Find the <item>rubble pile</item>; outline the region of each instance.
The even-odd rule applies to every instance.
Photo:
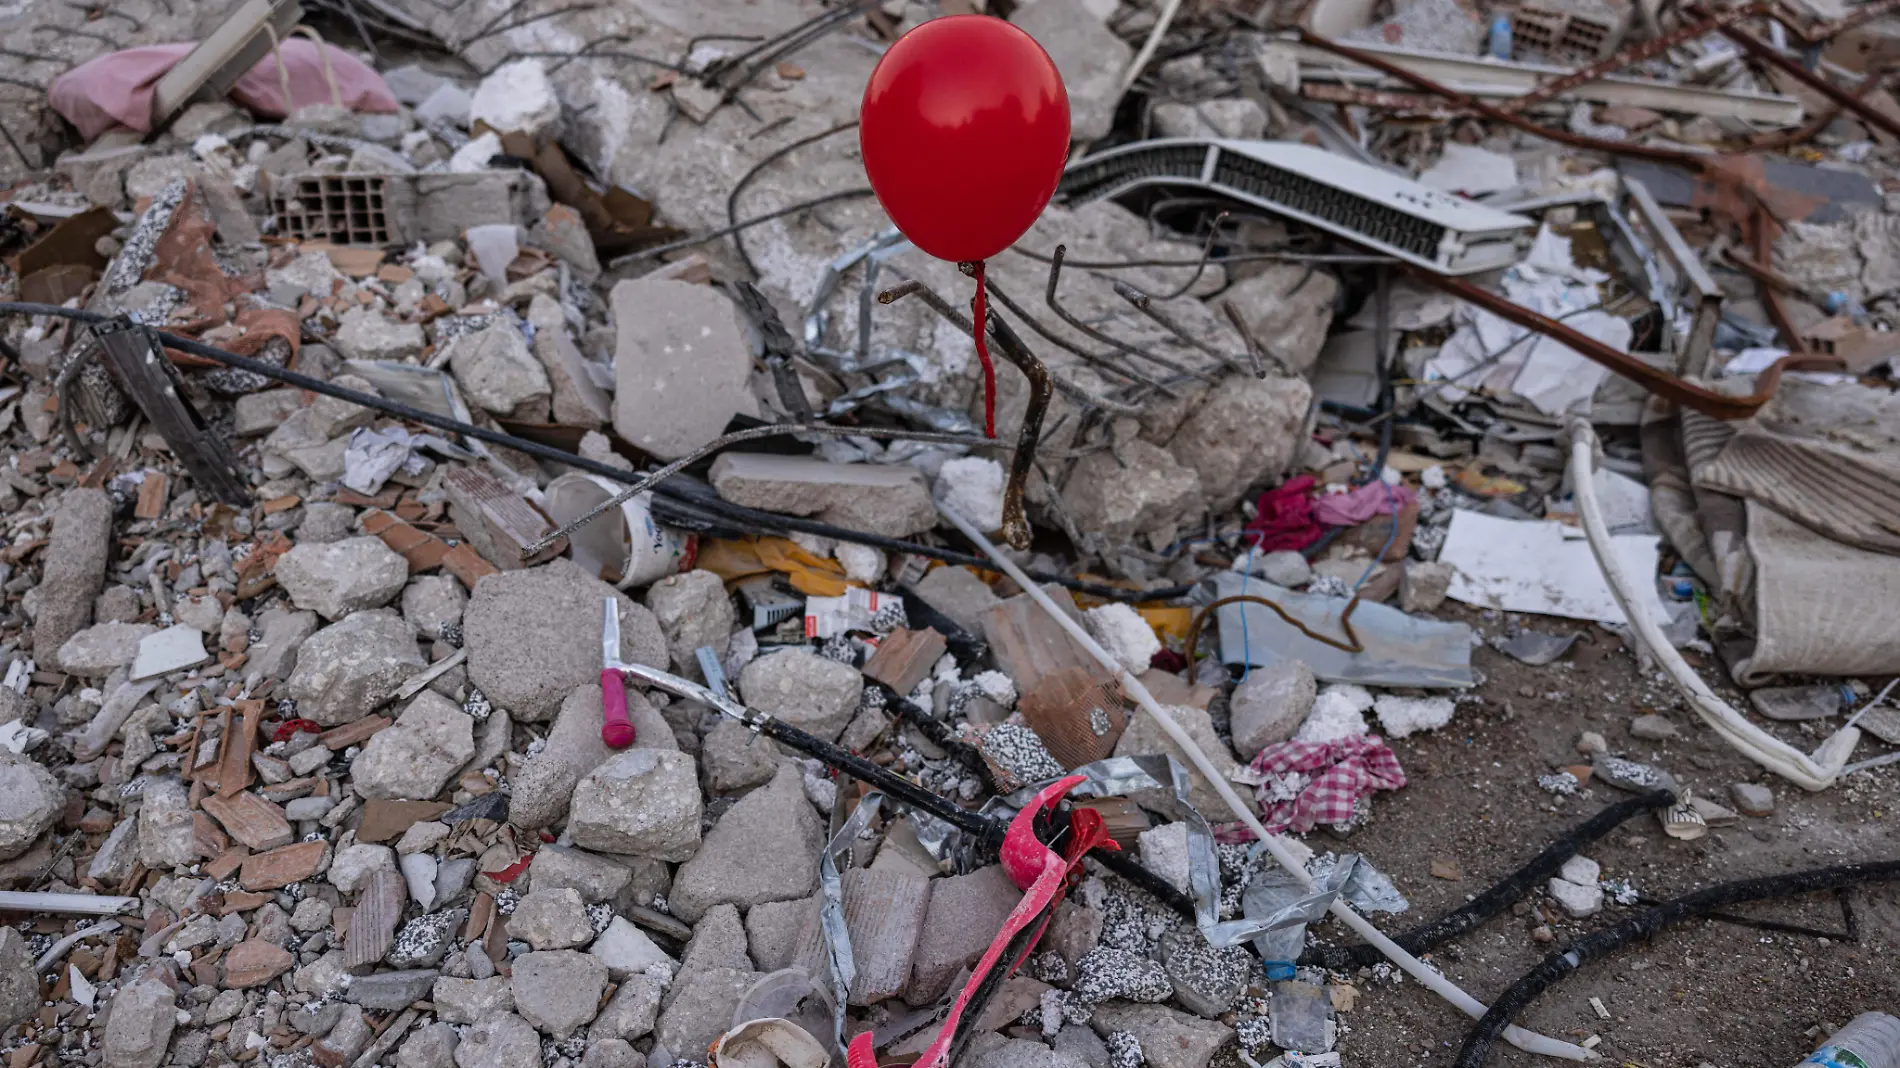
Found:
[[[1611,5],[1402,0],[1302,6],[1063,0],[987,4],[1039,41],[1065,80],[1075,152],[1056,199],[1015,246],[971,273],[912,248],[868,195],[851,127],[870,67],[904,30],[976,3],[612,5],[524,15],[497,0],[384,2],[307,12],[326,35],[291,36],[256,4],[204,21],[160,5],[91,42],[64,8],[0,18],[51,49],[6,55],[48,103],[9,103],[0,330],[0,903],[0,1048],[10,1064],[659,1068],[714,1059],[814,1068],[860,1056],[994,1068],[1338,1066],[1359,983],[1436,964],[1338,962],[1358,913],[1402,913],[1410,888],[1346,849],[1406,793],[1424,745],[1511,704],[1473,650],[1524,676],[1623,647],[1652,685],[1618,737],[1559,723],[1564,758],[1516,772],[1488,803],[1562,813],[1592,785],[1645,801],[1667,845],[1750,823],[1890,758],[1852,759],[1859,741],[1900,745],[1892,692],[1900,488],[1900,189],[1885,63],[1895,22],[1804,5],[1776,21]],[[1564,940],[1639,900],[1628,875],[1579,854],[1538,876],[1516,915],[1530,943]],[[1663,759],[1699,719],[1753,763],[1759,783]],[[1001,371],[988,398],[966,299],[984,284]]]

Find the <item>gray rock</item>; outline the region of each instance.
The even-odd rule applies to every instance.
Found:
[[[1837,714],[1841,708],[1842,700],[1839,688],[1829,683],[1801,686],[1771,687],[1757,689],[1749,693],[1750,703],[1765,717],[1779,721],[1802,721],[1822,719]]]
[[[802,899],[762,903],[746,911],[745,922],[748,950],[753,964],[759,971],[769,973],[793,966],[809,950],[817,950],[819,946],[818,920],[820,899],[817,894]]]
[[[397,931],[391,948],[384,958],[385,962],[396,968],[438,968],[456,942],[456,933],[467,918],[468,910],[463,907],[415,917],[402,925]]]
[[[33,622],[33,657],[44,670],[60,670],[59,652],[65,642],[89,623],[93,602],[103,588],[111,544],[113,507],[111,498],[99,489],[77,488],[69,490],[60,499],[43,557],[42,576],[37,591],[39,606]]]
[[[95,599],[93,618],[96,623],[114,622],[129,623],[135,621],[142,611],[143,607],[139,591],[128,586],[115,584],[109,586]]]
[[[818,852],[825,838],[819,818],[806,799],[801,774],[794,766],[782,767],[769,784],[745,796],[718,821],[694,855],[677,871],[669,901],[673,914],[694,923],[713,905],[727,902],[746,909],[766,902],[805,897],[816,888]],[[697,806],[697,783],[689,786]]]
[[[545,420],[552,389],[546,372],[530,350],[520,331],[507,320],[500,320],[488,328],[455,338],[449,345],[448,363],[463,391],[474,404],[491,413],[505,416],[514,413],[536,413],[536,421]]]
[[[431,998],[441,1019],[450,1023],[474,1023],[513,1011],[514,1005],[512,986],[509,978],[497,976],[485,979],[460,979],[444,977],[434,980]]]
[[[630,976],[644,973],[655,965],[672,965],[672,959],[653,942],[646,934],[623,917],[615,916],[587,951],[602,961],[614,979],[623,980]]]
[[[630,748],[607,761],[578,781],[569,814],[568,833],[574,844],[583,848],[650,857],[676,863],[693,857],[700,844],[701,801],[694,758],[674,751]]]
[[[1300,660],[1283,660],[1271,665],[1254,668],[1234,691],[1230,699],[1230,722],[1235,751],[1250,759],[1264,747],[1291,739],[1312,709],[1317,693],[1315,677],[1310,667]]]
[[[1119,450],[1126,466],[1109,449],[1090,453],[1077,462],[1063,489],[1063,504],[1083,531],[1100,532],[1111,545],[1125,544],[1140,534],[1173,540],[1173,533],[1196,525],[1204,510],[1198,473],[1182,465],[1172,454],[1142,439],[1124,443]]]
[[[284,679],[294,671],[300,646],[319,628],[316,613],[307,611],[291,612],[272,607],[258,617],[259,639],[249,645],[245,673],[246,686],[254,688],[267,679]]]
[[[323,900],[312,897],[305,897],[298,902],[288,921],[291,929],[300,933],[310,933],[328,928],[332,921],[333,906]]]
[[[1588,885],[1576,883],[1560,877],[1553,877],[1548,882],[1548,895],[1559,904],[1570,917],[1579,919],[1592,915],[1601,910],[1604,897],[1601,887],[1593,883]]]
[[[1407,613],[1431,612],[1440,607],[1446,598],[1450,583],[1454,575],[1454,568],[1449,563],[1406,560],[1400,579],[1400,608]]]
[[[402,616],[425,638],[439,639],[449,632],[459,632],[467,600],[459,581],[449,574],[417,576],[403,590],[401,601]]]
[[[1304,379],[1278,376],[1257,379],[1248,374],[1232,373],[1210,391],[1204,403],[1182,422],[1168,443],[1168,450],[1181,466],[1196,473],[1206,509],[1216,513],[1228,512],[1256,485],[1276,478],[1293,464],[1306,437],[1307,418],[1313,404],[1313,391]]]
[[[931,606],[948,617],[964,630],[974,635],[982,634],[982,618],[985,611],[1002,600],[997,594],[973,572],[962,566],[948,565],[932,569],[914,587],[915,593]]]
[[[686,972],[715,967],[749,970],[752,965],[748,955],[746,934],[738,910],[730,904],[720,904],[709,909],[695,925],[692,936],[682,954],[681,971]]]
[[[432,988],[440,973],[432,969],[383,972],[355,978],[346,993],[346,1000],[367,1009],[386,1012],[404,1009],[414,1002],[431,997]]]
[[[524,940],[536,950],[569,949],[585,945],[594,939],[594,931],[580,894],[572,889],[562,888],[533,891],[520,899],[509,919],[508,930],[510,937]]]
[[[619,607],[621,659],[663,669],[669,665],[664,638],[650,611],[577,567],[571,560],[561,558],[539,567],[490,575],[478,583],[463,616],[469,678],[495,705],[507,709],[516,719],[532,722],[551,718],[567,696],[580,686],[599,681],[602,604],[612,596]]]
[[[65,804],[65,792],[53,775],[35,760],[0,749],[0,860],[10,860],[27,852],[44,832],[53,825]]]
[[[791,649],[755,659],[740,672],[739,689],[745,703],[826,741],[835,741],[854,716],[862,694],[863,678],[854,668],[800,649]]]
[[[1242,944],[1217,950],[1196,930],[1188,929],[1175,932],[1164,938],[1160,950],[1161,963],[1179,1004],[1202,1017],[1213,1019],[1232,1009],[1247,983],[1257,961]]]
[[[473,721],[454,702],[426,689],[416,696],[392,725],[369,738],[350,768],[356,790],[365,798],[387,800],[425,800],[437,796],[474,754]]]
[[[332,622],[359,611],[385,605],[401,592],[408,579],[407,562],[376,537],[363,536],[329,543],[300,542],[280,557],[272,574],[298,608],[313,610]]]
[[[536,294],[531,300],[527,318],[536,328],[531,350],[545,372],[551,387],[552,421],[559,425],[598,428],[612,418],[612,402],[593,380],[586,360],[570,336],[568,324],[560,302],[543,294]],[[593,245],[583,234],[577,245],[583,247],[587,256],[593,256]],[[592,272],[599,273],[597,263]]]
[[[339,326],[332,340],[334,347],[349,359],[399,361],[419,355],[426,341],[421,326],[386,317],[374,309],[361,305],[348,308],[341,316]]]
[[[1222,295],[1223,301],[1231,301],[1248,325],[1250,333],[1298,374],[1311,370],[1327,337],[1340,287],[1333,276],[1325,272],[1310,272],[1298,264],[1271,265],[1260,273],[1233,283]]]
[[[609,977],[607,966],[595,956],[570,950],[523,953],[513,963],[512,988],[517,1012],[533,1026],[559,1040],[564,1039],[594,1018]]]
[[[1086,1068],[1086,1062],[1071,1054],[1062,1053],[1039,1041],[1018,1038],[1008,1039],[969,1058],[970,1068]]]
[[[1312,566],[1300,552],[1288,550],[1282,550],[1266,554],[1256,560],[1252,572],[1277,585],[1287,588],[1301,588],[1313,579]]]
[[[1631,722],[1629,729],[1632,736],[1640,739],[1661,741],[1677,738],[1680,732],[1674,723],[1665,716],[1652,714],[1635,717]]]
[[[122,986],[108,1003],[101,1048],[101,1063],[108,1068],[155,1068],[164,1060],[176,1022],[176,993],[156,971],[149,969],[136,979]]]
[[[414,1029],[399,1046],[396,1059],[396,1068],[455,1068],[454,1054],[459,1042],[454,1026],[439,1022]]]
[[[390,698],[405,679],[427,666],[417,647],[413,630],[393,610],[375,609],[355,613],[307,638],[297,652],[296,667],[289,677],[285,692],[298,703],[298,714],[325,726],[335,726],[361,719]]]
[[[1061,77],[1068,95],[1072,141],[1091,142],[1104,137],[1109,131],[1121,95],[1120,82],[1134,51],[1089,10],[1082,0],[1039,0],[1036,4],[1022,5],[1011,17],[1011,21],[1033,37],[1051,57]]]
[[[1773,814],[1775,806],[1773,791],[1769,786],[1752,783],[1732,783],[1729,788],[1730,795],[1738,810],[1746,815],[1756,817],[1765,817]]]
[[[541,1068],[540,1040],[534,1028],[522,1018],[509,1011],[485,1016],[474,1022],[455,1049],[454,1057],[457,1068]]]
[[[1136,950],[1100,945],[1075,964],[1074,994],[1088,1004],[1113,999],[1125,999],[1142,1002],[1158,1002],[1166,1000],[1174,993],[1171,981],[1161,963]]]
[[[592,683],[575,688],[562,702],[541,752],[528,760],[513,777],[509,819],[517,826],[531,830],[551,826],[567,814],[574,789],[580,780],[615,754],[600,738],[602,692],[598,684]],[[634,749],[677,749],[673,735],[662,717],[640,692],[630,687],[625,690],[629,721],[635,729]]]
[[[665,577],[651,585],[646,596],[646,604],[653,613],[667,642],[675,673],[697,681],[703,679],[696,655],[697,648],[708,646],[723,661],[736,620],[731,600],[720,577],[703,569]]]
[[[583,1055],[582,1068],[643,1068],[648,1061],[624,1040],[612,1038],[594,1042]]]
[[[576,891],[584,903],[595,904],[613,900],[631,881],[632,872],[626,867],[582,850],[553,844],[540,848],[535,854],[528,871],[531,894],[570,888]]]
[[[108,622],[93,625],[77,632],[60,647],[57,660],[62,670],[69,674],[87,678],[102,678],[117,668],[129,666],[136,658],[140,642],[147,636],[158,632],[159,628],[148,624]]]
[[[616,992],[589,1027],[590,1038],[632,1041],[651,1033],[657,1019],[664,989],[658,980],[645,975],[631,975],[622,980]]]
[[[195,862],[199,856],[193,833],[193,816],[186,787],[177,778],[167,777],[146,784],[139,813],[139,861],[149,869],[163,871]]]
[[[939,880],[934,887],[914,959],[912,974],[907,996],[921,1003],[932,1001],[946,992],[958,972],[977,963],[1013,908],[1020,902],[1022,893],[997,864],[960,876]]]
[[[625,440],[662,459],[676,459],[718,437],[735,414],[759,414],[749,387],[752,364],[751,350],[734,304],[714,288],[676,280],[635,279],[617,282],[610,295],[616,334],[614,366],[618,385],[613,410],[614,428]]]
[[[297,542],[332,543],[348,537],[355,524],[355,511],[347,506],[330,502],[309,502],[304,505],[302,518],[296,528]]]
[[[1091,1068],[1109,1068],[1109,1052],[1103,1040],[1087,1027],[1064,1027],[1052,1041],[1053,1047],[1057,1053],[1064,1054],[1079,1060]],[[408,1068],[399,1064],[398,1068]]]
[[[11,927],[0,928],[0,1030],[4,1030],[33,1015],[41,1006],[40,992],[34,957],[22,934]]]
[[[137,859],[139,842],[138,819],[135,815],[119,821],[102,844],[90,862],[87,871],[88,878],[113,887],[128,878]]]
[[[233,402],[234,425],[233,433],[240,437],[249,437],[268,433],[283,422],[293,413],[304,406],[304,395],[299,389],[281,388],[240,395]]]
[[[1069,900],[1062,903],[1051,922],[1045,941],[1046,945],[1072,967],[1100,943],[1105,920],[1102,910]]]
[[[775,742],[733,720],[721,718],[702,740],[699,760],[708,790],[717,793],[728,793],[759,785],[770,780],[784,756]]]
[[[815,516],[826,522],[893,537],[902,537],[933,528],[939,519],[922,472],[908,465],[836,464],[815,457],[726,452],[714,462],[709,477],[721,498],[736,504],[790,515]]]
[[[327,440],[347,435],[357,428],[369,426],[376,414],[371,410],[342,399],[319,394],[315,396],[307,409],[308,429],[314,436]],[[333,379],[333,384],[340,387],[373,394],[376,388],[368,380],[352,374],[342,374]]]
[[[681,975],[667,991],[655,1029],[656,1041],[670,1050],[703,1050],[716,1038],[731,1028],[734,1014],[744,993],[760,978],[756,972],[725,968],[708,968]]]
[[[177,622],[194,628],[208,635],[218,634],[224,618],[224,607],[214,596],[189,596],[178,598],[173,605],[173,616]]]
[[[325,877],[341,894],[350,895],[363,888],[372,874],[379,871],[398,872],[398,863],[393,850],[386,845],[357,842],[335,852]]]
[[[1138,1040],[1150,1068],[1207,1068],[1210,1060],[1219,1049],[1233,1040],[1235,1030],[1217,1022],[1205,1020],[1162,1005],[1110,1001],[1097,1006],[1090,1020],[1091,1028],[1104,1037],[1115,1031],[1128,1031]]]
[[[1193,105],[1173,103],[1156,105],[1152,111],[1156,136],[1175,137],[1215,137],[1229,139],[1256,140],[1265,136],[1269,118],[1259,103],[1247,98],[1221,98],[1201,101]]]

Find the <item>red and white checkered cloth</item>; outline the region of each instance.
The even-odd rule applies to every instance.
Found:
[[[1268,832],[1294,831],[1304,833],[1316,825],[1346,822],[1352,815],[1356,799],[1375,791],[1401,788],[1408,782],[1395,753],[1379,736],[1371,735],[1325,742],[1286,741],[1265,748],[1251,762],[1250,769],[1255,773],[1275,776],[1298,772],[1311,778],[1294,800],[1274,800],[1271,781],[1256,789],[1263,810],[1262,821]]]

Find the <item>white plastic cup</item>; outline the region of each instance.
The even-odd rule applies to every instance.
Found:
[[[571,556],[582,568],[621,589],[640,587],[689,568],[696,553],[696,535],[660,524],[651,514],[651,493],[641,493],[573,532],[569,537]],[[614,498],[622,487],[604,478],[581,472],[571,472],[554,479],[544,491],[546,512],[558,527]]]

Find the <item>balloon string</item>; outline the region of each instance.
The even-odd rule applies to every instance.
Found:
[[[982,366],[984,375],[984,400],[985,436],[995,439],[995,404],[996,382],[995,370],[985,340],[987,318],[986,311],[985,261],[979,260],[974,263],[974,276],[976,287],[973,303],[974,336],[977,354]]]

